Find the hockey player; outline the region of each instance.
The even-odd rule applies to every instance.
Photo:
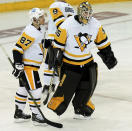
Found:
[[[31,116],[31,115],[24,114],[23,111],[25,107],[28,98],[29,105],[32,112],[32,120],[35,124],[39,125],[44,123],[44,121],[38,110],[35,105],[32,98],[28,97],[28,94],[26,90],[27,87],[36,101],[39,107],[40,107],[40,101],[42,90],[42,86],[40,80],[40,78],[38,72],[39,69],[43,59],[43,52],[44,54],[43,45],[43,41],[45,41],[45,47],[49,47],[47,46],[50,45],[50,40],[44,39],[46,40],[43,40],[44,36],[44,31],[41,27],[45,24],[44,11],[38,8],[33,8],[29,13],[31,21],[31,24],[27,25],[23,31],[13,50],[14,65],[14,69],[12,73],[16,78],[19,78],[19,87],[16,93],[15,100],[16,109],[15,110],[14,118],[16,122],[25,121],[30,120]]]
[[[55,1],[49,8],[49,14],[48,31],[48,38],[52,40],[54,40],[55,33],[59,26],[64,22],[66,18],[75,14],[75,12],[72,6],[65,2],[65,0],[55,0]],[[44,67],[45,68],[44,71],[44,85],[45,83],[43,91],[46,95],[49,90],[50,84],[51,81],[52,82],[52,77],[54,77],[53,83],[53,84],[51,83],[52,85],[52,89],[53,91],[56,83],[57,85],[57,81],[59,81],[59,80],[56,73],[55,74],[52,72],[54,72],[53,69],[49,69],[48,62],[48,60],[49,54],[47,53],[46,59]],[[52,75],[54,74],[54,76]]]
[[[48,104],[48,108],[52,110],[58,115],[62,115],[66,110],[70,102],[72,97],[73,97],[72,103],[74,107],[74,111],[76,115],[77,116],[88,117],[92,114],[94,110],[94,106],[89,101],[93,94],[97,83],[97,69],[98,67],[96,62],[94,62],[94,59],[90,51],[90,49],[91,45],[95,43],[99,51],[98,53],[99,55],[102,59],[104,63],[108,68],[108,69],[112,69],[117,63],[117,61],[111,48],[111,43],[110,43],[106,34],[102,26],[98,20],[93,17],[92,16],[92,9],[91,5],[87,2],[83,2],[78,6],[77,11],[77,15],[71,17],[65,20],[58,29],[55,36],[54,49],[53,56],[48,59],[50,59],[54,58],[55,59],[55,63],[52,63],[51,59],[49,65],[53,67],[53,66],[56,67],[62,65],[61,72],[61,80],[58,87],[55,92]]]

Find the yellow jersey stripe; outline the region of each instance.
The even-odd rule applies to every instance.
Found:
[[[33,60],[27,59],[23,59],[23,61],[28,62],[32,62],[38,64],[42,64],[42,62],[40,62]]]
[[[65,50],[64,52],[68,55],[70,56],[79,58],[80,56],[80,58],[88,56],[90,56],[90,52],[89,54],[79,55],[75,55],[71,53],[69,53],[69,52]]]
[[[53,71],[48,70],[44,70],[44,72],[49,73],[53,73]]]
[[[26,76],[31,89],[34,90],[35,88],[34,81],[34,77],[32,73],[33,71],[29,69],[27,69],[26,71],[25,69]]]
[[[63,62],[74,65],[83,65],[88,63],[93,60],[93,56],[92,58],[90,58],[87,60],[81,62],[77,62],[68,60],[65,58],[63,58]]]
[[[64,19],[61,20],[56,23],[56,27],[57,27],[66,20]]]
[[[30,69],[31,70],[38,71],[39,68],[30,66],[24,66],[24,70],[29,70]]]

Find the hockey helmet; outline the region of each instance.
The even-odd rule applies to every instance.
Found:
[[[38,21],[39,17],[40,17],[44,15],[44,10],[43,10],[39,8],[34,8],[30,10],[29,13],[30,20],[33,22],[33,18],[36,18]]]
[[[77,13],[79,16],[80,23],[81,21],[83,24],[87,24],[90,19],[91,19],[93,11],[92,8],[91,4],[88,2],[83,2],[78,6],[77,11]]]

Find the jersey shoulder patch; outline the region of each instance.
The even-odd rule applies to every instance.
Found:
[[[17,44],[21,46],[23,50],[25,50],[30,47],[33,43],[35,39],[35,38],[32,37],[28,35],[27,35],[24,31],[17,42]]]

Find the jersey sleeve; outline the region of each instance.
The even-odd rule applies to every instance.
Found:
[[[54,48],[59,48],[63,50],[64,50],[67,38],[67,34],[66,29],[64,29],[60,27],[59,27],[57,31],[56,32],[54,42],[53,44]]]
[[[14,62],[17,63],[21,63],[22,62],[22,58],[24,53],[24,50],[28,49],[32,44],[34,41],[36,39],[28,35],[27,35],[24,31],[18,40],[14,48],[13,49],[13,54]]]
[[[27,35],[24,31],[18,40],[16,44],[14,49],[12,50],[15,50],[22,54],[23,54],[24,50],[28,49],[33,43],[35,40],[36,39],[28,35]]]
[[[50,14],[52,18],[53,22],[54,21],[57,28],[62,24],[65,20],[64,14],[62,12],[60,8],[54,7],[56,8],[50,8]]]
[[[107,34],[105,32],[102,26],[100,26],[96,37],[95,41],[94,41],[98,49],[100,50],[105,48],[111,44],[108,40]]]

